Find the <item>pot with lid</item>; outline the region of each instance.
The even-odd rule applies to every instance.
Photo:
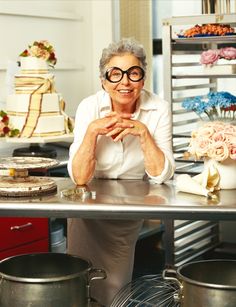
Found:
[[[38,253],[36,254],[28,254],[16,256],[5,259],[0,262],[0,307],[7,307],[12,306],[23,307],[29,306],[34,307],[40,307],[44,306],[51,307],[84,307],[89,305],[90,297],[90,284],[93,280],[104,279],[106,278],[105,270],[93,268],[90,262],[79,257],[67,254],[53,253]]]
[[[236,260],[208,260],[206,261],[201,261],[188,263],[179,267],[177,270],[167,269],[163,271],[163,278],[166,280],[175,280],[179,285],[179,292],[177,297],[175,293],[175,301],[180,302],[180,306],[187,307],[222,307],[220,306],[229,307],[236,307]]]

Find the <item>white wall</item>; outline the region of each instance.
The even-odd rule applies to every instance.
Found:
[[[92,56],[93,62],[92,71],[93,89],[94,91],[101,88],[101,85],[99,77],[99,62],[103,48],[107,47],[109,43],[113,41],[115,35],[114,30],[115,25],[113,18],[114,14],[113,9],[113,2],[118,0],[90,0],[92,13],[91,15],[92,25],[92,34],[93,39],[92,44]]]
[[[66,112],[70,115],[74,115],[78,103],[85,97],[93,93],[100,88],[98,69],[98,62],[102,48],[108,44],[112,39],[113,34],[112,19],[112,0],[86,0],[68,1],[46,0],[42,1],[32,0],[8,0],[0,2],[0,35],[1,39],[0,58],[0,100],[3,106],[7,97],[6,71],[9,61],[17,62],[19,54],[31,43],[36,40],[46,39],[52,43],[56,51],[58,62],[52,72],[55,76],[56,90],[62,94],[66,102]]]
[[[177,16],[182,16],[201,15],[201,0],[153,0],[153,38],[162,38],[162,23],[163,19],[172,17]],[[153,84],[154,92],[158,93],[159,95],[163,97],[163,59],[162,55],[158,55],[153,58],[153,79],[154,77]]]
[[[183,16],[200,15],[201,13],[201,1],[203,0],[153,0],[153,21],[154,25],[153,30],[153,37],[156,38],[161,38],[162,36],[162,21],[164,18],[168,18],[176,16]]]

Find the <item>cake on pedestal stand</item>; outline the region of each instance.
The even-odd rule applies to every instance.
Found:
[[[57,186],[54,180],[48,177],[30,176],[28,171],[32,169],[37,169],[48,168],[57,165],[59,162],[53,159],[38,157],[8,157],[6,158],[0,158],[0,197],[29,197],[42,195],[54,193],[57,191]]]

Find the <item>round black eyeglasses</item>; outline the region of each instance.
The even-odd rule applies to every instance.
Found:
[[[117,67],[114,67],[108,68],[105,74],[106,79],[110,82],[115,83],[120,82],[125,74],[127,74],[127,76],[130,81],[137,82],[143,79],[145,75],[145,73],[143,69],[141,67],[137,66],[133,66],[128,69],[129,70],[124,71],[121,69]]]

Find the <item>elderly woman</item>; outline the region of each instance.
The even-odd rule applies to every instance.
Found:
[[[70,148],[70,157],[68,165],[68,171],[73,181],[78,185],[84,185],[93,178],[128,179],[147,179],[154,183],[161,184],[172,177],[174,170],[174,161],[172,152],[171,129],[171,118],[169,104],[157,96],[143,89],[147,65],[145,51],[139,43],[131,39],[123,39],[119,42],[110,44],[103,52],[100,61],[100,76],[103,89],[95,94],[85,99],[79,104],[76,114],[74,134],[74,141]],[[141,221],[100,220],[68,219],[68,253],[75,254],[90,260],[95,267],[104,268],[107,274],[107,279],[99,282],[94,281],[91,289],[92,297],[105,306],[108,306],[119,289],[130,281],[132,276],[135,246],[142,223]]]

